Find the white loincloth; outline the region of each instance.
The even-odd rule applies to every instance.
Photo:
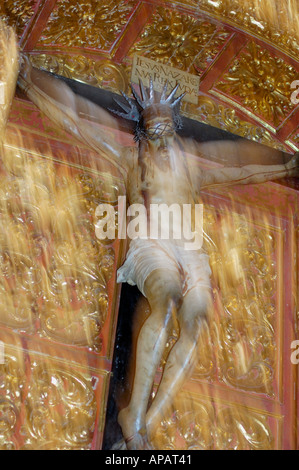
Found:
[[[137,285],[141,293],[145,296],[144,291],[144,284],[148,276],[155,270],[160,269],[173,271],[181,275],[182,280],[183,296],[194,287],[199,286],[211,288],[210,278],[211,274],[208,255],[202,251],[185,250],[182,246],[178,246],[174,242],[167,240],[139,239],[135,239],[130,242],[130,247],[123,265],[118,269],[117,278],[118,283],[126,282],[131,285]]]

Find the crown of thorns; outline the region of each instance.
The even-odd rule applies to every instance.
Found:
[[[157,99],[154,90],[152,78],[150,78],[149,87],[149,92],[147,92],[141,80],[139,82],[141,96],[140,97],[131,84],[131,88],[134,99],[128,97],[125,93],[121,92],[125,102],[115,97],[114,100],[124,112],[110,109],[111,112],[123,118],[136,122],[135,135],[135,140],[139,140],[143,137],[150,139],[156,138],[158,136],[170,132],[174,129],[167,124],[165,125],[161,123],[161,125],[154,128],[145,130],[143,124],[143,111],[157,104],[168,107],[172,112],[173,121],[175,130],[182,128],[182,123],[179,112],[181,101],[186,93],[181,94],[178,98],[174,98],[180,84],[177,84],[167,97],[168,80],[164,83],[163,89],[158,100]]]

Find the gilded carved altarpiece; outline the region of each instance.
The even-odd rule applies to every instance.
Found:
[[[34,138],[36,153],[21,152],[19,167],[10,166],[12,148],[7,143],[5,168],[1,170],[1,207],[3,234],[1,241],[1,328],[0,339],[5,345],[5,363],[0,365],[0,445],[1,449],[74,448],[102,448],[102,443],[120,291],[115,282],[116,267],[120,264],[124,251],[118,240],[106,246],[93,238],[93,213],[99,201],[116,202],[123,189],[120,176],[113,167],[109,175],[94,164],[94,155],[56,128],[29,103],[21,97],[14,99],[7,136],[20,135],[24,144]],[[290,362],[291,342],[296,339],[298,324],[297,274],[298,232],[298,192],[290,183],[285,185],[275,183],[204,194],[206,231],[210,240],[209,249],[213,274],[215,318],[199,349],[199,363],[193,375],[168,411],[153,440],[158,449],[297,449],[297,368]],[[105,0],[100,2],[79,0],[5,0],[0,7],[0,16],[16,28],[21,48],[29,53],[32,63],[36,66],[108,91],[128,93],[133,59],[136,54],[199,76],[200,86],[197,104],[184,102],[181,110],[184,116],[291,153],[298,150],[298,106],[292,105],[290,83],[298,77],[299,37],[284,30],[276,31],[268,20],[255,17],[254,2],[194,0],[173,1]],[[59,183],[54,196],[64,201],[60,209],[66,213],[66,227],[56,227],[53,236],[38,230],[45,215],[37,208],[25,209],[19,202],[25,166],[38,180],[45,168]],[[60,235],[67,229],[69,219],[80,235],[70,243]],[[77,213],[72,214],[63,193],[76,199]],[[132,145],[132,136],[120,133],[123,145]],[[58,290],[62,276],[65,280],[65,291]],[[218,164],[196,159],[196,164],[209,165]],[[55,225],[55,214],[49,214],[50,224]],[[158,385],[162,363],[155,379]],[[15,301],[9,305],[8,292]],[[15,234],[8,240],[7,233]]]

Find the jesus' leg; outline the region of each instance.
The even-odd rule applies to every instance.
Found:
[[[127,444],[127,449],[142,449],[146,447],[147,442],[145,418],[149,399],[153,384],[155,374],[161,360],[172,324],[173,317],[176,313],[177,309],[180,305],[182,296],[181,289],[181,280],[178,272],[161,269],[157,269],[150,274],[145,282],[144,289],[145,294],[149,302],[151,313],[143,325],[138,336],[136,356],[135,373],[131,398],[128,406],[119,413],[118,420]]]
[[[190,376],[197,361],[197,352],[201,334],[204,334],[204,324],[208,319],[212,304],[211,299],[211,290],[207,287],[197,286],[188,292],[184,298],[182,305],[178,313],[178,319],[180,327],[180,335],[178,340],[173,347],[167,359],[163,375],[157,393],[151,406],[147,413],[146,419],[148,434],[149,436],[154,433],[157,427],[164,417],[164,412],[171,404],[173,400],[185,382]]]

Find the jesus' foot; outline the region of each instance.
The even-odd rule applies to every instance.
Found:
[[[125,440],[126,445],[128,450],[148,450],[152,449],[149,443],[145,426],[137,427],[137,420],[131,412],[130,407],[127,407],[120,411],[118,417],[118,421],[122,429]]]

